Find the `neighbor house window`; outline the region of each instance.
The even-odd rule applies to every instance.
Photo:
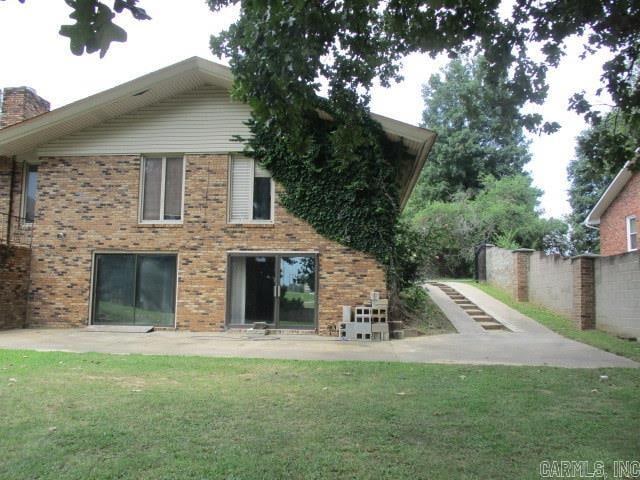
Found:
[[[22,215],[24,222],[30,224],[34,222],[35,218],[36,210],[35,211],[37,193],[38,175],[38,166],[31,164],[25,164],[24,169],[24,177],[22,197]]]
[[[241,157],[234,157],[231,161],[230,173],[229,212],[229,222],[234,223],[271,223],[273,219],[273,208],[274,186],[269,172],[252,159]]]
[[[144,157],[142,164],[142,172],[140,218],[143,223],[181,223],[183,214],[184,158],[176,156],[161,156],[156,157]]]
[[[638,233],[637,220],[635,216],[630,216],[626,218],[627,222],[627,237],[628,251],[634,251],[638,249]]]

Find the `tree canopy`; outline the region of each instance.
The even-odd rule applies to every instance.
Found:
[[[423,88],[425,107],[422,118],[422,125],[436,131],[438,137],[411,198],[409,209],[414,210],[427,202],[437,200],[447,201],[457,192],[466,192],[473,196],[483,187],[482,178],[489,174],[497,178],[522,173],[524,166],[531,158],[519,115],[513,115],[509,95],[505,91],[505,83],[489,84],[484,81],[487,65],[483,58],[476,59],[457,59],[448,63],[439,74],[433,74]]]
[[[571,226],[571,241],[573,253],[599,252],[599,231],[584,226],[584,221],[616,174],[626,162],[634,158],[634,149],[640,133],[640,128],[635,128],[622,113],[614,111],[608,114],[602,122],[583,131],[578,138],[575,156],[568,167],[568,176],[570,181],[569,200],[572,210],[568,219]]]
[[[232,65],[247,93],[254,89],[247,84],[261,82],[277,76],[281,87],[295,87],[290,96],[285,95],[275,101],[308,99],[310,91],[316,92],[319,79],[323,77],[330,81],[329,98],[334,99],[346,97],[367,105],[369,88],[377,76],[384,84],[397,78],[400,59],[410,52],[425,52],[433,56],[443,53],[453,57],[468,52],[483,53],[488,62],[487,77],[490,82],[507,75],[507,86],[516,106],[544,101],[547,90],[546,75],[548,68],[557,65],[566,52],[566,40],[576,35],[582,36],[585,56],[599,49],[611,50],[612,58],[603,67],[602,77],[603,89],[609,92],[615,105],[635,124],[639,121],[640,91],[637,60],[640,54],[640,0],[515,0],[509,4],[500,0],[427,1],[420,0],[326,0],[315,2],[296,0],[261,1],[255,0],[206,0],[214,11],[232,4],[241,3],[241,16],[233,26],[214,41],[215,51],[230,57]],[[123,41],[127,34],[112,21],[126,10],[139,20],[150,18],[139,0],[63,0],[73,10],[71,16],[75,23],[61,27],[61,34],[69,37],[72,53],[99,51],[103,56],[112,41]],[[580,91],[572,100],[572,107],[594,121],[600,117]],[[541,116],[534,114],[526,114],[527,128],[534,129],[542,125]],[[255,76],[253,81],[242,74],[251,70]],[[555,125],[547,124],[542,128],[553,129]]]
[[[560,253],[564,246],[561,240],[566,232],[566,225],[558,220],[541,218],[539,208],[539,199],[542,192],[533,186],[530,177],[520,174],[497,179],[491,176],[483,176],[483,187],[474,199],[470,199],[465,193],[459,193],[449,202],[437,201],[429,202],[413,215],[412,222],[416,227],[421,240],[419,244],[423,252],[421,258],[425,259],[428,273],[435,276],[469,276],[472,272],[475,245],[485,242],[492,242],[501,247],[511,249],[521,247],[532,248]]]

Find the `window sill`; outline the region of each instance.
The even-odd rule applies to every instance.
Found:
[[[243,228],[272,228],[276,227],[274,222],[264,223],[252,222],[254,223],[228,223],[228,226],[232,227]]]
[[[155,228],[153,229],[162,228],[179,228],[183,227],[183,223],[140,223],[139,222],[138,227],[143,228]]]

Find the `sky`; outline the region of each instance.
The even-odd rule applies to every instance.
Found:
[[[218,61],[209,50],[209,36],[226,28],[237,17],[238,9],[233,6],[215,14],[209,10],[204,0],[174,2],[145,0],[142,4],[153,19],[149,21],[135,21],[127,14],[120,15],[115,21],[128,32],[128,42],[113,44],[103,60],[96,54],[77,57],[70,52],[67,38],[58,35],[59,25],[72,22],[67,18],[71,10],[62,0],[29,0],[23,5],[16,0],[0,1],[0,87],[29,85],[56,108],[192,56]],[[530,135],[533,159],[527,166],[537,187],[544,191],[541,206],[546,216],[561,216],[568,213],[566,167],[574,154],[575,138],[586,126],[582,118],[567,110],[569,95],[583,89],[590,93],[600,86],[599,76],[605,55],[599,54],[584,61],[579,59],[580,48],[577,40],[569,43],[569,53],[558,68],[548,73],[550,89],[546,104],[538,109],[547,120],[560,122],[562,129],[553,135]],[[413,54],[404,59],[402,71],[405,80],[386,89],[379,86],[373,90],[371,108],[374,112],[416,125],[420,123],[423,104],[421,94],[422,85],[447,62],[444,58],[431,59],[425,55]]]

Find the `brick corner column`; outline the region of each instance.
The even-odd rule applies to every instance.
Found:
[[[520,248],[512,251],[513,255],[514,275],[515,279],[514,290],[513,294],[517,302],[526,302],[529,298],[529,274],[530,258],[534,250],[530,249]]]
[[[591,329],[595,328],[596,321],[595,314],[595,260],[599,255],[587,254],[571,257],[573,273],[573,320],[577,327],[582,330]]]

